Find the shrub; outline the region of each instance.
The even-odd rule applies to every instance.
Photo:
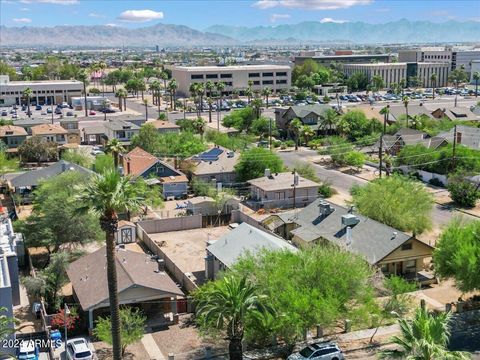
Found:
[[[286,140],[285,143],[286,147],[294,147],[295,145],[295,141],[290,139],[288,140]]]
[[[471,208],[475,207],[476,203],[480,198],[480,191],[477,185],[474,184],[466,179],[466,175],[463,173],[456,173],[448,177],[448,189],[450,193],[450,196],[454,202],[463,207]]]
[[[336,189],[332,188],[330,184],[324,182],[319,185],[318,192],[319,195],[325,198],[329,198],[336,193]]]

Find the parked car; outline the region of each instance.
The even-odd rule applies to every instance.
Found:
[[[72,111],[67,111],[66,114],[66,116],[74,116],[74,112]]]
[[[54,113],[58,115],[61,115],[63,113],[61,108],[56,108]]]
[[[39,348],[34,344],[36,343],[32,340],[25,340],[21,342],[19,347],[17,351],[17,359],[20,360],[38,360],[39,358]]]
[[[42,106],[40,105],[36,105],[35,110],[39,111],[42,110]]]
[[[115,110],[110,108],[106,108],[99,110],[103,113],[115,113]],[[207,108],[206,106],[205,109]]]
[[[1,116],[7,116],[8,114],[8,112],[6,111],[2,111],[1,114]]]
[[[297,353],[291,354],[288,358],[288,360],[302,360],[306,359],[325,360],[345,360],[343,353],[340,349],[337,344],[329,342],[324,343],[317,343],[307,346]]]
[[[60,106],[63,108],[69,108],[69,106],[67,102],[62,102],[62,104]]]
[[[94,110],[90,110],[89,115],[96,115],[96,112]]]
[[[22,105],[21,110],[22,111],[26,111],[27,107],[26,105]]]
[[[51,114],[53,112],[52,108],[47,108],[47,111],[45,111],[49,114]]]
[[[26,114],[27,116],[31,116],[33,114],[32,111],[27,111]],[[16,114],[17,113],[13,114],[16,115]]]
[[[87,340],[83,338],[76,338],[67,341],[67,360],[93,360],[94,355],[90,348],[89,348]]]

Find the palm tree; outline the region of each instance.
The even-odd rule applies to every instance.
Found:
[[[144,99],[143,101],[145,108],[145,120],[147,123],[148,119],[148,99]]]
[[[399,85],[401,89],[402,97],[404,96],[404,89],[406,85],[406,81],[403,77],[399,82]]]
[[[204,135],[206,122],[201,117],[197,117],[196,119],[192,121],[192,125],[196,132],[201,135],[202,140]]]
[[[212,106],[213,102],[212,97],[212,93],[215,87],[215,85],[213,82],[209,81],[208,80],[205,84],[205,88],[207,95],[208,99],[207,100],[209,107],[209,123],[213,122],[212,121]]]
[[[166,93],[167,91],[167,81],[169,78],[169,73],[164,70],[162,70],[161,74],[160,72],[160,77],[163,81],[164,92]]]
[[[98,67],[101,72],[102,72],[101,76],[102,78],[101,83],[102,81],[102,95],[105,96],[105,82],[104,80],[105,72],[104,72],[107,67],[106,63],[102,61],[98,63]]]
[[[315,132],[311,127],[307,125],[303,125],[300,129],[300,135],[302,136],[305,141],[305,145],[309,146],[308,145],[309,141],[314,135],[315,137]]]
[[[257,119],[260,117],[262,102],[261,98],[256,98],[252,100],[250,104],[254,110],[256,120]]]
[[[107,142],[105,146],[105,151],[108,153],[112,153],[112,157],[113,155],[115,169],[118,169],[119,161],[119,155],[124,152],[125,152],[125,148],[122,145],[118,139],[114,138]]]
[[[430,81],[432,86],[433,99],[435,99],[435,90],[437,78],[437,74],[436,73],[432,73],[430,77]]]
[[[248,99],[248,104],[250,104],[251,98],[253,96],[253,92],[250,86],[249,88],[247,88],[244,92],[244,93],[247,97]]]
[[[331,135],[332,131],[332,126],[336,125],[338,123],[339,115],[334,109],[328,109],[321,115],[320,116],[320,127],[324,128],[325,130],[328,126],[328,131]]]
[[[379,353],[380,359],[407,359],[428,360],[447,359],[456,360],[471,359],[466,353],[448,351],[447,347],[450,335],[450,328],[449,324],[451,317],[450,313],[440,313],[436,315],[429,313],[426,309],[422,307],[416,310],[414,318],[410,320],[400,318],[398,321],[400,326],[401,336],[395,336],[391,339],[393,343],[399,346],[402,350],[384,350]]]
[[[121,342],[119,310],[119,302],[117,288],[117,277],[115,257],[115,235],[118,225],[118,212],[131,212],[138,211],[141,207],[143,199],[138,196],[138,192],[134,185],[129,177],[122,177],[120,173],[115,169],[111,169],[102,174],[94,174],[87,184],[81,188],[77,197],[78,202],[82,207],[78,210],[84,213],[91,212],[99,216],[100,225],[106,236],[106,248],[107,276],[111,322],[113,357],[114,360],[121,360],[122,347]]]
[[[221,331],[226,331],[226,337],[229,341],[229,360],[243,360],[243,355],[242,342],[245,330],[245,324],[248,318],[263,314],[273,313],[272,309],[262,303],[263,296],[257,294],[258,289],[244,277],[240,278],[233,276],[226,276],[220,281],[213,282],[210,286],[205,287],[196,294],[197,302],[197,315],[201,321]]]
[[[205,84],[203,83],[198,83],[197,86],[197,94],[199,97],[200,112],[203,112],[203,98],[205,94]]]
[[[289,129],[294,133],[295,137],[295,150],[298,150],[300,130],[303,125],[303,123],[297,118],[296,118],[292,120],[289,125]]]
[[[87,95],[86,88],[88,80],[88,75],[86,71],[84,70],[83,70],[79,72],[78,76],[79,80],[83,83],[84,103],[85,113],[85,117],[88,117],[87,100]]]
[[[403,96],[402,99],[402,101],[405,107],[406,119],[406,126],[408,129],[408,119],[409,121],[408,107],[410,99],[408,96]]]
[[[160,82],[157,80],[155,80],[150,83],[149,88],[152,92],[152,97],[153,105],[157,105],[158,107],[158,113],[160,113],[161,109],[161,98],[160,94],[161,86]]]
[[[122,98],[123,98],[125,94],[125,90],[123,89],[118,89],[115,93],[115,98],[116,96],[119,100],[118,99],[119,110],[122,111],[123,111],[122,104]]]
[[[198,97],[199,93],[199,88],[198,83],[191,83],[189,90],[191,97],[193,98],[194,104],[197,103],[196,109],[197,113],[197,117],[200,117],[200,110],[197,97]]]
[[[261,92],[262,94],[265,98],[266,103],[266,107],[268,110],[269,104],[268,99],[269,101],[269,96],[271,93],[272,92],[270,88],[266,87],[264,88],[263,88]]]
[[[178,85],[175,79],[172,79],[168,84],[168,90],[170,94],[171,100],[171,107],[173,104],[173,110],[176,110],[176,91],[178,87]]]
[[[473,80],[475,80],[475,96],[477,99],[478,95],[478,83],[480,79],[480,72],[476,71],[477,72],[474,72],[472,76]]]
[[[33,93],[32,89],[28,87],[23,91],[23,95],[26,100],[27,106],[27,113],[29,118],[31,117],[30,104],[30,100]]]

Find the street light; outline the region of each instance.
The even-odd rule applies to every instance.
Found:
[[[68,319],[67,316],[71,314],[71,313],[66,302],[64,305],[64,324],[65,338],[65,342],[64,346],[65,350],[65,359],[67,359],[67,323]]]

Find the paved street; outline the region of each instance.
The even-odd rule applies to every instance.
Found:
[[[367,183],[366,180],[334,170],[326,169],[318,164],[310,163],[315,169],[317,175],[321,180],[329,182],[339,193],[348,194],[351,187],[355,184],[362,185]],[[478,219],[470,215],[464,214],[455,210],[443,207],[443,206],[436,204],[432,212],[432,219],[435,228],[439,228],[451,221],[454,216],[460,216],[469,219]],[[299,149],[301,150],[288,152],[279,152],[280,157],[289,168],[293,168],[296,162],[305,162],[306,157],[315,156],[318,152],[308,149]]]

